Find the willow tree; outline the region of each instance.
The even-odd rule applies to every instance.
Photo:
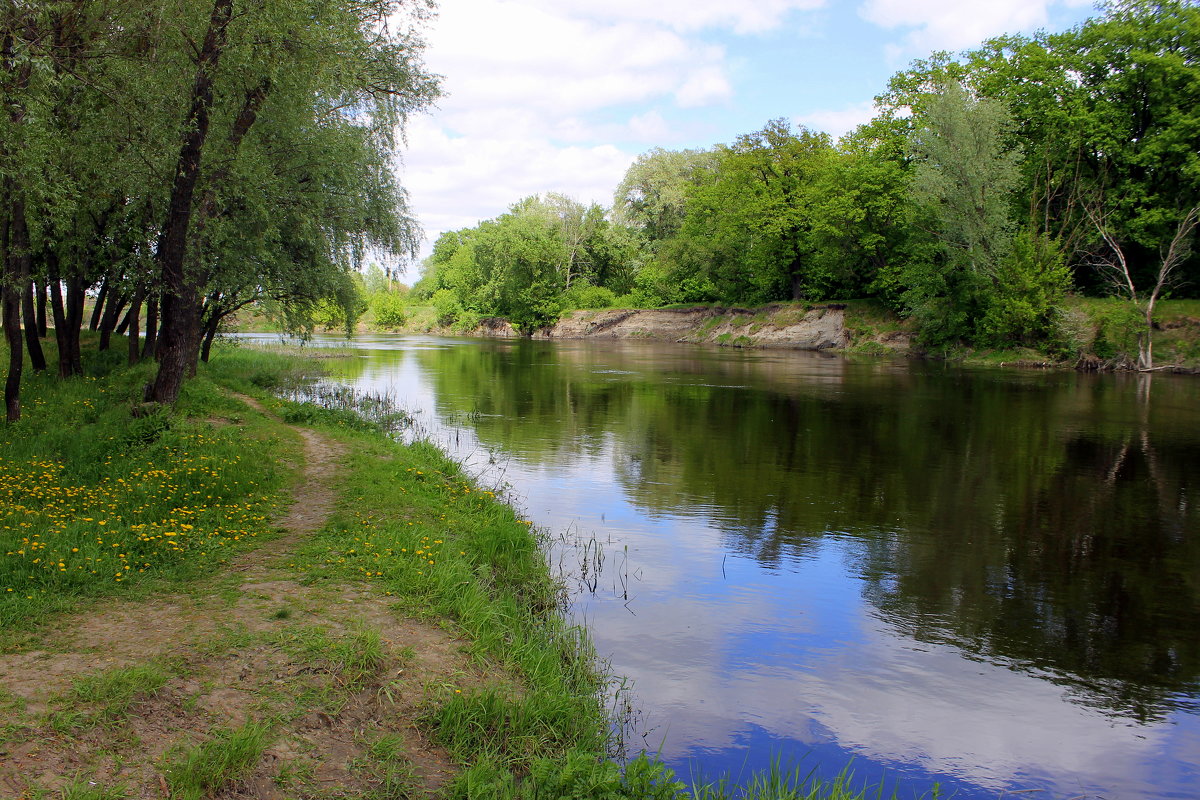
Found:
[[[212,232],[219,218],[236,219],[238,208],[263,203],[269,195],[240,178],[239,169],[246,161],[285,157],[284,150],[270,144],[298,130],[351,126],[360,129],[376,164],[393,154],[399,129],[408,114],[425,106],[437,94],[437,84],[420,63],[422,44],[416,30],[430,10],[424,3],[302,0],[264,4],[242,0],[213,0],[200,15],[193,4],[192,29],[179,34],[200,44],[189,49],[181,39],[176,50],[191,69],[190,89],[178,94],[184,100],[175,127],[178,145],[168,203],[156,250],[163,318],[158,350],[159,370],[146,391],[147,401],[173,403],[201,348],[203,298],[218,269],[237,270]],[[345,249],[372,238],[372,231],[326,228],[329,246]],[[337,191],[312,179],[292,187],[297,193]],[[400,210],[396,207],[377,209],[388,218],[396,218]],[[325,221],[309,217],[304,223],[319,230]],[[261,230],[242,230],[244,236],[263,237]],[[397,19],[408,19],[409,26],[393,29]]]
[[[1069,276],[1054,242],[1019,225],[1014,214],[1021,185],[1022,151],[1010,143],[1011,117],[1003,101],[973,96],[958,82],[950,81],[928,102],[912,134],[917,163],[911,188],[917,205],[924,210],[926,223],[943,248],[939,256],[926,262],[914,262],[905,270],[908,287],[905,298],[914,316],[921,322],[924,337],[936,343],[957,339],[988,344],[1020,342],[1034,344],[1049,333],[1056,309],[1066,290]]]

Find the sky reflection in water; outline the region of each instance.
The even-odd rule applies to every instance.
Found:
[[[436,439],[455,419],[457,451],[511,485],[539,526],[604,553],[598,578],[591,563],[574,608],[617,673],[632,677],[645,745],[685,775],[743,774],[778,757],[831,777],[850,762],[858,778],[902,780],[905,796],[933,785],[969,798],[1037,788],[1039,797],[1172,798],[1196,797],[1200,743],[1196,706],[1200,643],[1198,511],[1200,388],[1195,380],[1156,376],[1151,395],[1121,376],[968,372],[902,363],[858,363],[801,353],[750,353],[638,344],[488,342],[370,336],[354,344],[368,350],[341,378],[427,412]],[[580,551],[562,543],[553,557],[579,579]]]

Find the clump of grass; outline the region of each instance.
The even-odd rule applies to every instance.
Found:
[[[685,786],[661,762],[642,756],[633,760],[623,769],[616,764],[585,751],[571,750],[558,759],[541,759],[533,764],[527,777],[518,778],[499,769],[494,761],[485,757],[462,772],[451,789],[450,797],[460,800],[536,800],[540,798],[576,798],[583,800],[686,800]]]
[[[362,796],[363,800],[399,800],[413,796],[417,785],[417,779],[411,762],[407,756],[405,743],[402,736],[392,733],[384,733],[373,739],[367,746],[365,757],[354,763],[354,768],[368,775],[372,788]]]
[[[319,626],[292,626],[280,632],[275,640],[284,647],[311,662],[323,664],[332,672],[338,675],[350,689],[360,688],[379,675],[387,661],[382,637],[378,630],[363,628],[355,630],[340,638],[331,638],[327,629]]]
[[[167,671],[157,664],[145,664],[115,669],[79,678],[74,681],[68,695],[73,707],[68,710],[56,712],[51,719],[52,726],[59,730],[115,724],[126,717],[132,705],[137,701],[154,694],[166,684],[170,677]]]
[[[352,632],[334,643],[326,655],[351,686],[361,686],[378,675],[386,662],[386,656],[380,631],[369,629],[363,629]]]
[[[79,779],[61,788],[61,800],[126,800],[129,796],[128,790],[124,785],[104,786],[91,780]]]
[[[238,729],[218,729],[208,741],[169,757],[166,779],[174,800],[200,800],[213,794],[221,788],[249,774],[260,760],[270,741],[270,727],[264,723],[249,722]]]

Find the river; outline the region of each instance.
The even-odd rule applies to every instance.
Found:
[[[1196,798],[1200,790],[1200,378],[971,369],[908,361],[852,360],[826,354],[738,350],[636,342],[537,342],[360,335],[332,378],[424,412],[421,426],[487,482],[504,483],[532,520],[555,537],[552,557],[572,582],[572,609],[616,674],[628,677],[636,746],[657,753],[684,778],[744,777],[775,760],[830,778],[849,765],[859,783],[885,781],[910,798],[939,784],[944,796],[994,798],[1021,790],[1037,798]],[[346,346],[344,339],[316,339],[315,345]]]

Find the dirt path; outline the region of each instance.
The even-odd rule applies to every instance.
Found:
[[[459,641],[437,627],[398,615],[387,598],[359,586],[305,585],[288,563],[303,538],[320,528],[334,509],[343,446],[310,429],[294,428],[303,439],[304,465],[288,512],[278,522],[282,535],[237,558],[226,571],[188,593],[154,597],[143,602],[110,602],[65,619],[41,637],[36,649],[0,656],[0,685],[10,699],[0,704],[0,798],[57,797],[69,786],[121,787],[124,798],[170,798],[167,777],[182,752],[251,721],[270,723],[269,744],[251,774],[214,792],[214,798],[351,798],[400,782],[416,795],[434,793],[452,772],[446,753],[426,741],[417,723],[429,686],[472,683],[474,673]],[[112,688],[89,689],[87,681],[99,674],[120,676],[142,690],[123,702],[111,700]],[[330,653],[378,652],[367,674],[353,672]],[[250,398],[242,398],[259,412],[267,413]]]

